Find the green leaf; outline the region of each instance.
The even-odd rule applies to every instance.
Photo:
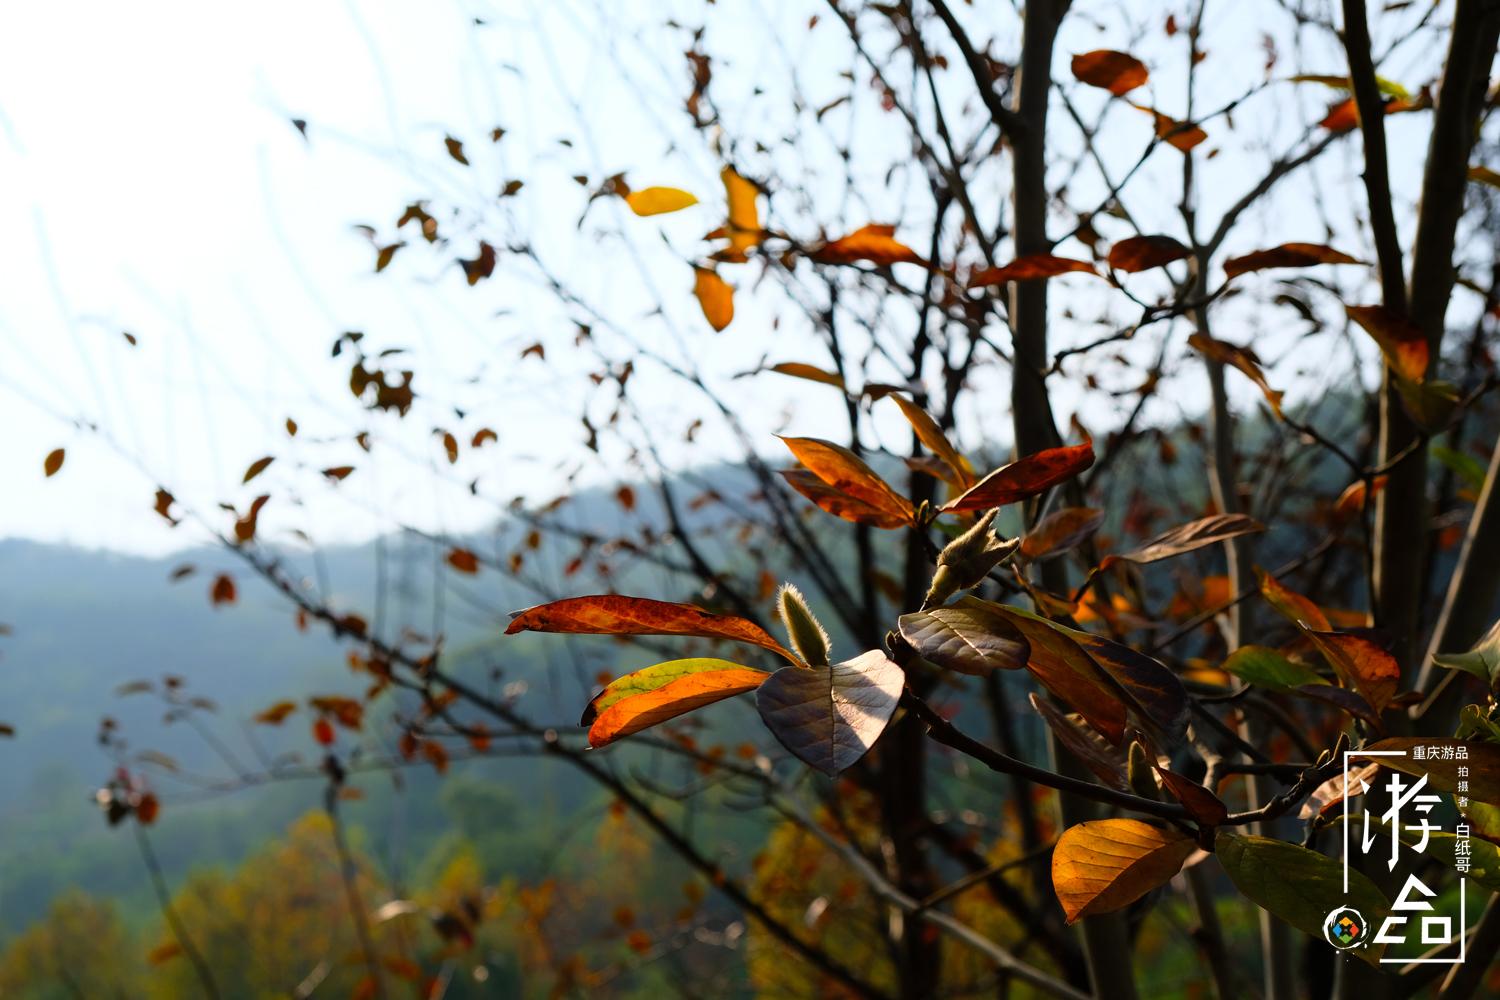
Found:
[[[786,749],[814,768],[833,777],[854,764],[869,750],[888,724],[896,708],[904,684],[905,672],[880,650],[870,650],[849,661],[825,667],[789,667],[778,670],[758,688],[756,705],[765,724]]]
[[[1478,801],[1500,805],[1500,745],[1484,742],[1465,742],[1460,740],[1425,737],[1391,737],[1362,748],[1371,751],[1404,751],[1407,756],[1382,756],[1371,759],[1385,767],[1415,777],[1427,776],[1429,788],[1440,792],[1457,793],[1460,779],[1467,783],[1465,794]],[[1433,747],[1453,747],[1455,757],[1432,757]],[[1423,759],[1415,759],[1411,756],[1414,747],[1426,747]],[[1463,748],[1464,758],[1458,758],[1456,754],[1459,747]],[[1467,770],[1462,779],[1458,776],[1459,767]],[[1361,757],[1361,751],[1354,751],[1350,757]]]
[[[1320,684],[1324,682],[1313,668],[1290,660],[1275,649],[1256,645],[1239,647],[1223,664],[1223,669],[1248,683],[1275,690],[1286,690],[1306,684]]]
[[[1381,919],[1390,912],[1390,903],[1370,879],[1355,869],[1348,872],[1348,892],[1343,891],[1344,867],[1339,861],[1303,847],[1265,837],[1242,835],[1221,831],[1215,837],[1215,852],[1234,885],[1241,893],[1283,921],[1314,937],[1322,938],[1327,915],[1343,906],[1354,906],[1369,922]],[[1384,950],[1383,945],[1354,950],[1356,955],[1375,966]]]
[[[1475,457],[1445,446],[1435,445],[1431,447],[1431,454],[1456,475],[1469,487],[1477,492],[1483,489],[1487,471],[1485,465]]]
[[[1500,621],[1497,621],[1470,651],[1460,654],[1441,654],[1433,657],[1433,662],[1441,667],[1466,671],[1478,677],[1487,684],[1493,685],[1500,677]]]
[[[983,676],[997,669],[1025,669],[1031,647],[1020,631],[1005,618],[982,607],[967,606],[962,607],[942,607],[901,616],[899,623],[900,634],[921,656],[940,667],[967,674]]]
[[[1470,868],[1464,877],[1470,878],[1492,892],[1500,892],[1500,847],[1476,836],[1469,836],[1468,840],[1470,853]],[[1455,846],[1457,839],[1455,834],[1442,831],[1433,831],[1428,834],[1428,845],[1421,853],[1451,868],[1455,868]],[[1403,825],[1401,837],[1402,841],[1415,849],[1419,837]]]

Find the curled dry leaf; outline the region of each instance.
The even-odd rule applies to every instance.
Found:
[[[919,655],[940,667],[980,677],[998,669],[1012,670],[1026,668],[1030,645],[1020,631],[1006,618],[980,605],[935,608],[901,616],[898,623],[901,636]]]
[[[1188,812],[1200,826],[1215,827],[1223,825],[1229,817],[1228,808],[1218,796],[1197,782],[1156,765],[1155,769],[1161,778],[1163,786]]]
[[[834,777],[858,761],[868,751],[887,726],[899,702],[906,674],[880,650],[870,650],[852,660],[823,667],[792,667],[779,669],[759,686],[756,701],[760,715],[774,736],[794,755],[825,774]]]
[[[699,303],[705,318],[715,331],[722,331],[732,322],[734,315],[733,288],[719,276],[715,270],[709,268],[695,267],[694,294]]]
[[[1118,747],[1114,747],[1075,713],[1065,713],[1034,692],[1028,694],[1030,702],[1060,743],[1105,784],[1125,792],[1131,791],[1127,773],[1127,757]]]
[[[653,186],[629,192],[625,197],[628,206],[638,216],[649,216],[674,212],[697,204],[698,200],[692,193],[672,187]]]
[[[771,674],[716,658],[690,658],[664,662],[616,679],[590,701],[579,723],[589,727],[588,739],[590,747],[599,748],[621,738],[710,704],[758,688]]]
[[[1033,254],[1020,257],[1002,266],[980,270],[970,277],[967,287],[974,288],[985,287],[1010,282],[1044,279],[1075,272],[1099,275],[1091,262],[1045,254]]]
[[[921,443],[951,471],[951,476],[942,477],[963,487],[970,485],[974,478],[970,464],[951,443],[936,421],[913,401],[898,393],[894,393],[889,397],[894,400],[913,429]]]
[[[796,664],[801,662],[758,625],[744,618],[714,614],[693,605],[665,602],[620,595],[595,595],[565,599],[532,607],[516,614],[506,630],[506,634],[528,631],[581,634],[642,635],[683,635],[743,642],[769,650]]]
[[[1193,333],[1188,340],[1189,345],[1211,360],[1234,367],[1251,379],[1262,391],[1266,399],[1278,417],[1282,415],[1283,392],[1271,388],[1262,369],[1260,360],[1251,349],[1234,345],[1214,338],[1204,333]]]
[[[1038,561],[1064,554],[1081,544],[1094,534],[1103,522],[1104,510],[1081,507],[1069,507],[1054,511],[1045,517],[1023,536],[1019,551],[1022,556],[1033,561]]]
[[[1162,266],[1187,257],[1192,251],[1172,237],[1164,235],[1145,235],[1128,238],[1115,243],[1108,252],[1107,263],[1111,269],[1127,273],[1134,273]]]
[[[1163,829],[1135,819],[1113,818],[1082,823],[1065,830],[1054,849],[1052,864],[1053,886],[1070,924],[1085,916],[1111,912],[1121,909],[1170,880],[1197,846],[1193,840],[1177,830]]]
[[[1262,250],[1226,260],[1224,266],[1225,276],[1232,278],[1248,273],[1273,268],[1296,267],[1307,267],[1323,264],[1360,264],[1359,260],[1325,245],[1299,242],[1289,242],[1270,249]]]
[[[905,522],[910,522],[913,513],[910,502],[896,492],[857,455],[840,445],[817,438],[783,437],[782,441],[799,461],[823,483],[835,490]]]
[[[1150,74],[1144,63],[1127,53],[1105,49],[1100,49],[1077,55],[1072,58],[1071,69],[1074,77],[1083,83],[1109,90],[1114,96],[1120,96],[1146,83]]]
[[[1110,558],[1140,564],[1145,564],[1180,555],[1234,537],[1264,531],[1264,526],[1251,517],[1241,514],[1217,514],[1190,522],[1162,533],[1135,550]]]
[[[1034,453],[989,474],[964,493],[940,508],[944,512],[959,512],[984,510],[1017,502],[1035,495],[1082,472],[1093,464],[1094,454],[1091,441],[1080,445],[1053,448]]]
[[[895,227],[890,225],[868,224],[850,234],[830,242],[819,248],[809,251],[808,256],[815,261],[828,264],[845,264],[863,260],[882,266],[887,266],[897,263],[910,263],[925,266],[927,262],[911,248],[894,239]]]

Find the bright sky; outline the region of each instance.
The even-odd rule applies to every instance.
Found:
[[[385,276],[372,274],[374,251],[353,224],[370,222],[387,242],[406,202],[440,193],[492,205],[504,180],[524,176],[527,188],[500,208],[627,327],[639,320],[655,347],[670,354],[689,339],[724,378],[721,387],[769,436],[795,397],[805,430],[837,404],[803,399],[818,390],[726,377],[763,359],[824,362],[757,297],[741,293],[735,330],[757,334],[713,339],[694,310],[681,260],[718,221],[707,206],[639,228],[639,266],[601,266],[577,220],[580,189],[567,177],[629,171],[633,182],[681,185],[717,201],[717,160],[681,122],[683,36],[660,28],[666,12],[652,4],[651,27],[599,23],[615,4],[503,4],[303,3],[269,0],[250,9],[190,2],[9,4],[0,13],[0,271],[0,465],[10,483],[0,496],[0,534],[147,552],[166,551],[202,537],[169,529],[149,508],[158,481],[203,507],[279,487],[264,523],[304,529],[323,542],[362,538],[402,521],[435,529],[472,529],[496,514],[494,503],[470,500],[463,485],[479,476],[491,498],[543,494],[561,480],[556,453],[581,441],[579,378],[589,363],[568,353],[571,325],[547,295],[500,277],[475,291],[421,249],[403,249]],[[369,417],[346,391],[349,359],[328,356],[341,330],[366,330],[372,347],[407,346],[419,359],[417,389],[463,406],[448,422],[461,439],[493,425],[501,444],[447,469],[427,419],[404,426]],[[717,72],[729,95],[785,85],[783,59],[805,68],[808,93],[837,96],[836,25],[786,32],[800,49],[787,55],[746,50]],[[1235,13],[1214,20],[1207,47],[1227,64],[1222,96],[1232,95],[1263,58]],[[1062,53],[1130,40],[1113,4],[1082,5]],[[711,50],[755,29],[762,5],[725,2],[709,13]],[[342,463],[360,468],[338,491],[319,489],[293,510],[279,486],[308,481],[308,471]],[[1206,207],[1228,203],[1253,177],[1226,155],[1203,196]],[[900,133],[867,119],[849,124],[882,164]],[[849,223],[899,217],[900,197],[846,208]],[[682,302],[682,312],[645,322],[657,285]],[[1239,125],[1270,142],[1285,135],[1287,124],[1266,116]],[[461,137],[475,166],[465,172],[445,156],[443,137]],[[268,453],[278,460],[256,485],[239,485],[247,464]],[[42,458],[55,447],[68,448],[63,472],[43,482]],[[655,400],[663,414],[691,415],[685,401],[665,391]],[[373,426],[377,454],[365,460],[349,439]],[[1324,183],[1348,183],[1349,164],[1331,156]],[[781,3],[772,16],[801,25],[806,5]],[[550,367],[520,353],[536,340],[547,343]],[[97,423],[111,443],[71,426],[75,417]],[[1171,153],[1157,177],[1170,184],[1182,161]],[[1143,122],[1123,119],[1112,128],[1130,129],[1132,156]],[[688,23],[704,18],[702,4],[681,4]],[[982,417],[1004,419],[1003,391]],[[1147,4],[1150,28],[1159,36],[1160,5]],[[1414,178],[1413,159],[1396,164],[1398,180]],[[469,255],[476,235],[456,235],[456,248]],[[1281,233],[1279,239],[1323,239],[1324,232]],[[692,457],[712,457],[718,444],[708,439]],[[510,130],[498,145],[487,138],[496,124]],[[289,416],[301,426],[294,440],[282,428]],[[1294,212],[1308,188],[1285,195]],[[1153,84],[1172,91],[1170,67]],[[310,122],[305,140],[288,119]],[[688,144],[669,151],[666,134]]]

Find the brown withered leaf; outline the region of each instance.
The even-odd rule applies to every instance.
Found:
[[[1098,272],[1090,262],[1046,254],[1033,254],[1020,257],[1002,266],[980,270],[971,276],[968,283],[969,288],[987,287],[1007,282],[1036,280],[1054,277],[1073,272],[1093,274],[1097,276]]]
[[[1107,257],[1109,268],[1127,273],[1134,273],[1165,265],[1189,256],[1192,251],[1172,237],[1164,235],[1142,235],[1121,240],[1112,246]]]
[[[213,606],[234,603],[237,597],[237,590],[233,579],[228,574],[218,574],[212,584],[210,590],[210,599]]]
[[[1265,530],[1263,525],[1246,514],[1215,514],[1174,528],[1162,533],[1135,550],[1111,558],[1139,564],[1145,564],[1180,555],[1202,547],[1236,537]]]
[[[1091,441],[1078,445],[1046,449],[1024,457],[987,475],[967,491],[944,505],[941,510],[945,512],[958,512],[984,510],[1017,502],[1035,495],[1082,472],[1093,464],[1094,454]]]
[[[965,488],[972,484],[974,478],[970,464],[954,447],[935,420],[913,401],[898,393],[894,393],[889,397],[894,400],[913,429],[921,443],[951,471],[951,475],[942,477]]]
[[[1167,791],[1184,806],[1193,819],[1202,826],[1215,827],[1223,825],[1229,816],[1228,807],[1213,792],[1196,782],[1156,765],[1155,769],[1160,776]]]
[[[1104,48],[1073,56],[1071,63],[1071,70],[1075,78],[1084,83],[1107,90],[1117,97],[1147,83],[1150,74],[1144,63],[1127,53]]]
[[[1028,560],[1038,561],[1064,554],[1081,544],[1095,533],[1103,522],[1105,514],[1104,510],[1082,507],[1067,507],[1054,511],[1046,516],[1023,536],[1019,553]]]
[[[1188,340],[1189,345],[1211,360],[1234,367],[1252,380],[1259,388],[1278,417],[1282,415],[1283,392],[1271,388],[1262,369],[1260,360],[1251,349],[1237,346],[1199,332],[1191,335]]]
[[[476,554],[467,548],[455,547],[447,553],[446,560],[450,566],[459,572],[471,575],[478,573],[480,566],[479,560]]]
[[[1061,744],[1105,784],[1118,790],[1127,792],[1131,790],[1127,774],[1127,759],[1120,749],[1111,745],[1078,715],[1063,712],[1034,691],[1027,695],[1032,706]]]
[[[1207,139],[1207,133],[1197,124],[1178,120],[1147,106],[1133,104],[1132,106],[1153,117],[1155,132],[1158,137],[1180,151],[1187,153]]]
[[[65,449],[61,448],[57,448],[48,453],[44,460],[44,473],[45,477],[51,477],[57,473],[62,467],[65,459]]]
[[[532,607],[516,613],[506,630],[507,635],[525,631],[584,634],[635,635],[680,635],[723,639],[755,645],[780,655],[793,664],[801,664],[799,660],[759,626],[744,618],[714,614],[694,605],[665,602],[621,595],[593,595],[565,599]]]
[[[1360,264],[1359,260],[1325,245],[1299,242],[1288,242],[1275,247],[1228,259],[1223,265],[1226,276],[1230,278],[1257,271],[1274,268],[1315,266],[1321,264]]]
[[[1429,358],[1428,342],[1420,327],[1400,314],[1382,305],[1346,307],[1347,315],[1374,339],[1392,370],[1409,382],[1420,383],[1425,379]]]

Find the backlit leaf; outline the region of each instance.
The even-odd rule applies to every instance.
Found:
[[[909,263],[925,265],[926,261],[910,248],[894,238],[895,227],[890,225],[868,224],[848,235],[832,241],[819,248],[810,251],[808,255],[814,261],[831,264],[841,264],[864,260],[884,267],[896,263]]]
[[[1135,819],[1115,818],[1081,823],[1064,831],[1053,852],[1052,873],[1053,886],[1070,924],[1085,916],[1117,911],[1171,880],[1197,845],[1192,839],[1179,831],[1160,828]]]
[[[1261,594],[1272,607],[1293,622],[1320,631],[1329,631],[1332,625],[1321,609],[1308,598],[1283,586],[1275,577],[1257,568]]]
[[[1188,694],[1176,674],[1156,659],[1129,646],[1104,637],[1054,624],[1054,628],[1072,638],[1118,686],[1137,713],[1159,731],[1170,746],[1185,738],[1190,712]]]
[[[781,437],[782,441],[799,461],[825,484],[887,514],[909,521],[912,515],[910,502],[898,494],[856,454],[840,445],[817,438]]]
[[[823,773],[835,776],[855,763],[867,752],[886,727],[897,706],[905,680],[904,671],[880,650],[870,650],[852,660],[825,667],[790,667],[779,669],[759,687],[756,700],[759,713],[770,730],[789,752]]]
[[[469,549],[456,546],[447,553],[446,560],[455,570],[467,574],[476,574],[479,569],[479,561],[477,555]]]
[[[296,711],[297,705],[294,701],[284,700],[269,707],[256,714],[252,719],[257,723],[267,725],[280,725],[291,714]]]
[[[1421,329],[1414,323],[1385,306],[1346,306],[1346,313],[1375,340],[1390,367],[1403,378],[1413,382],[1420,382],[1425,378],[1429,357],[1428,343]]]
[[[913,401],[898,393],[893,393],[890,398],[894,400],[923,445],[945,464],[953,473],[949,480],[966,487],[974,480],[970,465],[951,443],[935,420]]]
[[[1125,753],[1113,746],[1077,715],[1061,711],[1048,700],[1032,691],[1028,696],[1029,701],[1061,744],[1105,784],[1121,791],[1130,791]]]
[[[695,267],[694,295],[698,300],[704,316],[715,331],[722,331],[732,322],[734,315],[733,288],[719,276],[715,270],[701,267]]]
[[[745,618],[714,614],[693,605],[665,602],[620,595],[597,595],[570,598],[532,607],[516,614],[506,630],[506,635],[526,631],[558,633],[626,635],[680,635],[723,639],[755,645],[773,652],[796,664],[800,661],[759,626]]]
[[[1139,110],[1152,115],[1156,136],[1185,154],[1209,138],[1205,130],[1195,123],[1179,121],[1150,107],[1132,104]]]
[[[1210,359],[1236,368],[1252,380],[1261,390],[1277,416],[1282,414],[1281,402],[1285,393],[1271,388],[1262,369],[1260,360],[1251,349],[1234,345],[1202,333],[1193,333],[1188,340],[1189,345]]]
[[[945,512],[958,512],[984,510],[1024,500],[1072,477],[1090,467],[1094,460],[1093,444],[1086,442],[1080,445],[1053,448],[1034,453],[989,474],[964,493],[940,508]]]
[[[1225,275],[1231,278],[1247,273],[1274,268],[1314,266],[1320,264],[1359,264],[1359,260],[1325,245],[1299,242],[1289,242],[1276,247],[1225,260],[1224,267]]]
[[[1169,235],[1145,235],[1125,239],[1114,244],[1109,251],[1107,262],[1111,269],[1128,273],[1134,273],[1165,265],[1189,256],[1192,251]]]
[[[744,261],[746,251],[758,245],[763,237],[759,219],[757,200],[760,190],[754,183],[742,177],[731,166],[725,166],[721,172],[721,178],[725,186],[728,207],[727,234],[730,243],[729,254],[724,259],[734,261]]]
[[[1067,507],[1052,512],[1041,520],[1023,536],[1020,548],[1021,555],[1030,560],[1037,561],[1064,554],[1081,544],[1096,532],[1104,520],[1104,510],[1081,507]]]
[[[1223,825],[1230,814],[1224,803],[1212,792],[1197,782],[1156,765],[1155,771],[1160,775],[1164,788],[1180,803],[1185,807],[1194,820],[1202,826],[1215,827]]]
[[[1487,684],[1494,685],[1500,678],[1500,619],[1488,631],[1468,652],[1456,654],[1442,654],[1433,656],[1433,662],[1441,667],[1466,671],[1481,679]]]
[[[1345,866],[1340,862],[1307,848],[1265,837],[1236,834],[1221,830],[1215,838],[1215,853],[1229,877],[1241,893],[1283,921],[1322,941],[1325,921],[1331,912],[1343,906],[1353,906],[1369,921],[1380,921],[1390,912],[1390,904],[1371,880],[1357,869],[1347,869],[1348,891],[1344,892]],[[1383,954],[1384,945],[1373,945],[1348,952],[1374,965]]]
[[[1272,690],[1285,690],[1307,684],[1324,683],[1313,668],[1290,660],[1275,649],[1257,645],[1245,645],[1236,650],[1223,662],[1222,669],[1248,683]]]
[[[841,492],[826,484],[811,472],[805,469],[790,469],[779,472],[793,488],[824,511],[851,522],[886,529],[900,528],[910,523],[908,517],[891,513]]]
[[[631,210],[638,216],[650,216],[678,211],[696,204],[699,200],[689,192],[671,187],[653,186],[629,192],[625,199]]]
[[[1072,74],[1081,82],[1108,90],[1116,96],[1120,96],[1146,83],[1149,78],[1147,67],[1139,60],[1127,53],[1105,49],[1101,49],[1073,56],[1071,63]]]
[[[591,701],[583,713],[580,724],[589,726],[589,746],[596,748],[712,703],[759,687],[771,674],[721,659],[691,658],[665,662],[631,673],[612,682]]]
[[[985,675],[997,669],[1022,669],[1026,666],[1030,646],[1019,630],[1006,618],[981,605],[966,606],[940,607],[901,616],[899,622],[900,635],[919,655],[940,667],[972,675]]]
[[[974,288],[991,286],[1008,282],[1025,281],[1049,278],[1072,272],[1099,274],[1090,262],[1046,254],[1033,254],[1020,257],[1002,266],[980,270],[970,277],[967,287]]]
[[[1164,532],[1135,550],[1113,557],[1138,564],[1145,564],[1180,555],[1231,538],[1262,531],[1265,527],[1249,516],[1241,514],[1216,514],[1182,525]]]
[[[799,378],[832,386],[842,390],[846,389],[843,378],[836,373],[808,364],[796,362],[783,362],[771,366],[767,370],[792,377]]]
[[[1353,634],[1305,629],[1304,634],[1310,638],[1334,668],[1345,685],[1358,691],[1377,713],[1382,712],[1395,694],[1400,680],[1400,668],[1394,657],[1370,639]]]

